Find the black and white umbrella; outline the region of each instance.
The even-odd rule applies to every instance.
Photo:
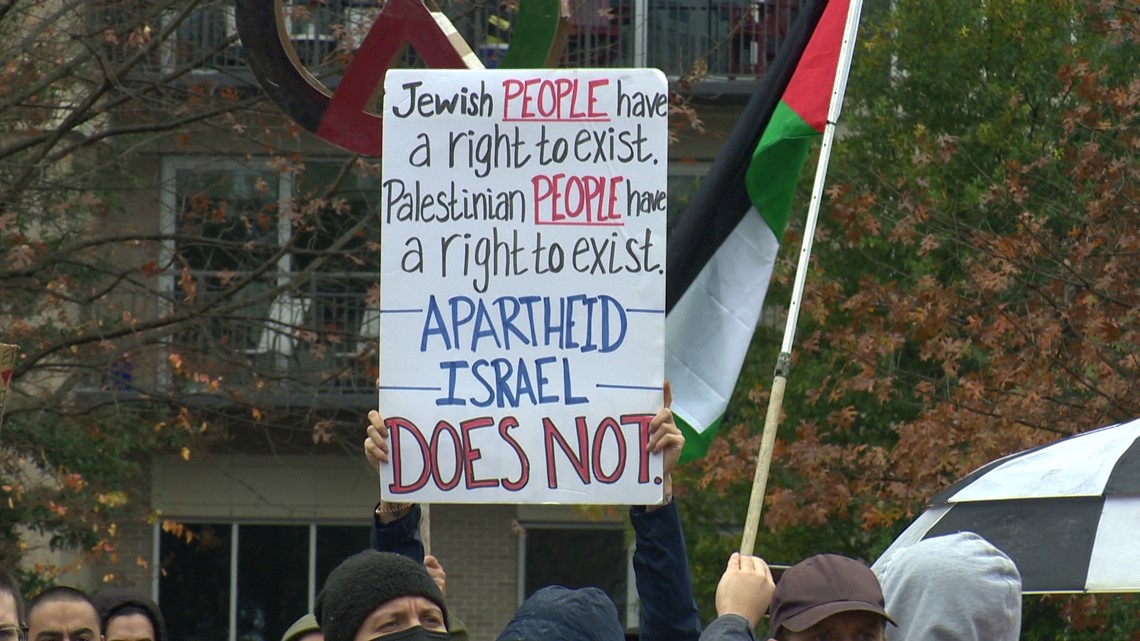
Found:
[[[1098,429],[992,461],[936,495],[926,510],[892,543],[882,558],[923,539],[964,531],[976,532],[1011,557],[1021,573],[1024,593],[1103,592],[1140,592],[1140,418],[1129,422]]]

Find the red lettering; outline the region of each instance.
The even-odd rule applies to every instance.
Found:
[[[649,482],[649,454],[648,450],[649,438],[649,428],[655,414],[628,414],[620,416],[621,425],[638,425],[639,449],[639,462],[638,483],[645,484]]]
[[[549,199],[550,203],[550,216],[549,221],[553,222],[562,221],[565,217],[558,213],[557,208],[557,201],[558,195],[557,188],[557,184],[566,174],[559,173],[552,176],[536,175],[532,178],[532,183],[535,199],[535,214],[537,220],[541,210],[542,202]]]
[[[530,469],[529,460],[524,450],[518,443],[507,431],[520,425],[515,417],[505,417],[499,421],[498,430],[500,437],[510,445],[518,456],[521,470],[518,480],[514,481],[509,481],[504,477],[502,480],[502,487],[507,490],[512,492],[517,491],[525,487],[529,481],[529,473]]]
[[[615,176],[610,178],[609,183],[609,193],[607,205],[604,209],[600,208],[598,219],[599,222],[621,218],[621,214],[615,211],[615,206],[618,197],[617,190],[618,184],[624,180],[624,176]]]
[[[560,104],[561,98],[559,89],[556,82],[546,81],[539,82],[538,102],[538,113],[544,118],[558,118],[560,114]]]
[[[588,107],[587,116],[591,118],[608,118],[608,113],[600,111],[595,111],[595,106],[599,98],[595,94],[595,90],[599,87],[605,86],[609,84],[609,79],[595,79],[588,81],[587,103]]]
[[[495,423],[489,416],[465,420],[460,423],[460,429],[462,433],[463,451],[463,472],[466,478],[465,488],[470,489],[484,487],[496,487],[500,484],[497,479],[476,479],[473,468],[473,463],[481,458],[481,450],[471,446],[470,434],[473,430],[491,426]]]
[[[503,115],[504,119],[509,118],[511,101],[524,94],[524,86],[518,79],[505,79],[502,84],[504,88],[504,108]]]
[[[625,468],[626,460],[626,441],[616,420],[611,417],[606,417],[599,425],[593,439],[592,456],[592,467],[595,478],[603,484],[612,484],[619,480]],[[613,432],[617,447],[618,461],[612,474],[606,475],[601,468],[601,456],[606,432]]]
[[[609,79],[596,79],[587,81],[587,92],[580,92],[580,78],[557,77],[552,79],[536,78],[503,80],[502,85],[504,92],[503,120],[518,120],[537,119],[562,121],[585,120],[609,120],[609,114],[598,107],[601,98],[599,90],[609,84]]]
[[[563,204],[563,209],[566,213],[566,217],[577,218],[585,208],[586,212],[586,221],[590,222],[591,218],[590,214],[589,201],[585,194],[586,191],[583,185],[583,179],[577,176],[570,176],[567,181]],[[571,203],[571,197],[577,195],[576,203]]]
[[[432,449],[415,425],[406,419],[398,417],[385,418],[385,424],[389,430],[391,441],[391,465],[393,477],[393,481],[388,487],[393,494],[401,494],[415,491],[423,488],[432,472]],[[410,485],[404,485],[402,481],[402,462],[401,455],[403,451],[400,445],[400,429],[406,429],[414,436],[423,460],[423,471],[418,479]]]
[[[435,425],[430,445],[430,452],[435,460],[431,471],[433,479],[439,489],[446,491],[453,489],[457,486],[463,475],[462,450],[462,441],[456,428],[445,421],[440,421]],[[442,480],[437,459],[439,451],[439,438],[445,432],[449,433],[453,441],[455,453],[455,473],[453,478],[446,482]]]
[[[575,422],[578,441],[578,453],[576,457],[569,445],[553,422],[548,418],[543,418],[544,438],[547,467],[548,487],[553,490],[558,488],[556,469],[554,458],[554,441],[557,440],[559,446],[574,468],[583,484],[590,484],[589,472],[588,449],[589,442],[585,420],[585,417],[576,417]]]
[[[531,178],[535,205],[535,218],[538,223],[587,224],[604,223],[610,224],[621,219],[623,214],[615,209],[619,199],[618,187],[624,180],[624,176],[580,176],[557,173],[552,175],[537,174]]]
[[[534,100],[529,90],[534,85],[540,81],[537,79],[529,79],[524,82],[524,91],[523,106],[521,112],[521,118],[533,118],[535,114],[534,112],[530,111],[530,103]]]

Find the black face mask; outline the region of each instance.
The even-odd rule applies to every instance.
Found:
[[[448,632],[429,631],[421,626],[416,626],[411,628],[392,634],[374,638],[370,641],[447,641],[451,638]]]

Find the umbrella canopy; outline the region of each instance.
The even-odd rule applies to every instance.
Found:
[[[992,461],[934,496],[928,507],[890,546],[880,559],[921,540],[962,531],[976,532],[1008,555],[1018,565],[1025,593],[1093,592],[1140,592],[1140,419],[1087,432]]]

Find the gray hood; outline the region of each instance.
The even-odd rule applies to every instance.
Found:
[[[898,623],[898,628],[887,627],[887,641],[1017,641],[1020,635],[1021,613],[1021,578],[1018,570],[1010,558],[983,538],[971,532],[962,532],[921,541],[877,560],[871,567],[880,580],[888,609]]]

